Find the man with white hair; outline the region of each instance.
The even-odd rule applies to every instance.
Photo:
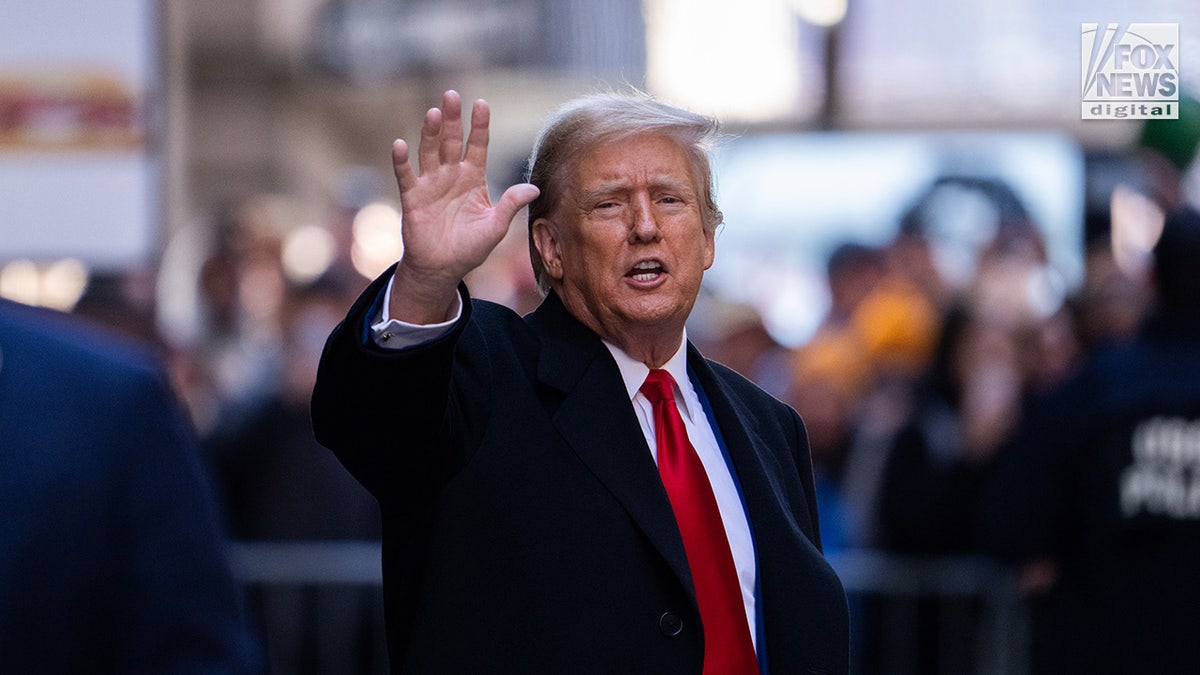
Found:
[[[748,673],[845,673],[848,669],[848,618],[843,587],[822,555],[808,443],[797,413],[734,372],[703,357],[686,339],[684,326],[715,253],[715,231],[723,219],[714,199],[707,149],[718,131],[714,121],[637,94],[601,94],[569,102],[554,115],[537,140],[530,164],[530,182],[512,186],[492,205],[484,182],[490,109],[482,100],[473,105],[469,135],[463,138],[462,101],[451,91],[426,115],[414,171],[406,142],[397,140],[392,153],[403,209],[404,257],[364,292],[327,344],[313,397],[314,432],[380,501],[384,523],[384,568],[392,665],[395,672]],[[531,260],[546,300],[526,318],[498,305],[470,299],[462,279],[495,249],[518,211],[528,205]]]

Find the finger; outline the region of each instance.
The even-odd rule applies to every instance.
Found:
[[[494,206],[495,216],[507,225],[514,219],[519,211],[530,204],[541,193],[537,187],[528,183],[521,183],[509,187],[501,196]]]
[[[421,138],[418,150],[418,168],[420,173],[424,174],[438,167],[440,134],[443,126],[442,110],[436,108],[430,108],[426,114],[422,130]]]
[[[466,146],[465,162],[481,167],[486,167],[487,153],[490,136],[490,107],[484,99],[479,99],[474,102],[471,118],[471,127]]]
[[[462,124],[462,104],[461,97],[455,90],[449,90],[444,93],[442,103],[442,113],[441,142],[439,148],[440,159],[443,164],[458,163],[462,158],[463,129]]]
[[[392,160],[394,172],[397,182],[402,193],[414,186],[416,182],[416,177],[409,163],[409,151],[407,143],[400,139],[394,141],[392,149]]]

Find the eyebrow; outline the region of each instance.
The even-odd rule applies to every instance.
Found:
[[[628,191],[630,188],[628,183],[622,180],[604,181],[593,188],[583,191],[579,195],[578,201],[583,204],[587,204],[603,196]],[[696,191],[690,180],[683,180],[667,176],[660,176],[651,180],[650,185],[651,191],[664,190],[695,195]]]

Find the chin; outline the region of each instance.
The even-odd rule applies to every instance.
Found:
[[[623,317],[627,323],[646,328],[669,328],[677,325],[681,330],[685,322],[690,308],[686,306],[682,307],[677,303],[652,302],[648,303],[638,303],[624,308]]]

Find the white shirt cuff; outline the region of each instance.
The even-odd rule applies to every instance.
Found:
[[[394,281],[394,277],[388,281],[380,313],[371,325],[371,336],[376,345],[385,349],[402,349],[418,345],[438,338],[446,334],[461,317],[463,305],[461,293],[456,293],[456,301],[451,318],[446,321],[434,324],[412,324],[389,317],[389,310]]]

